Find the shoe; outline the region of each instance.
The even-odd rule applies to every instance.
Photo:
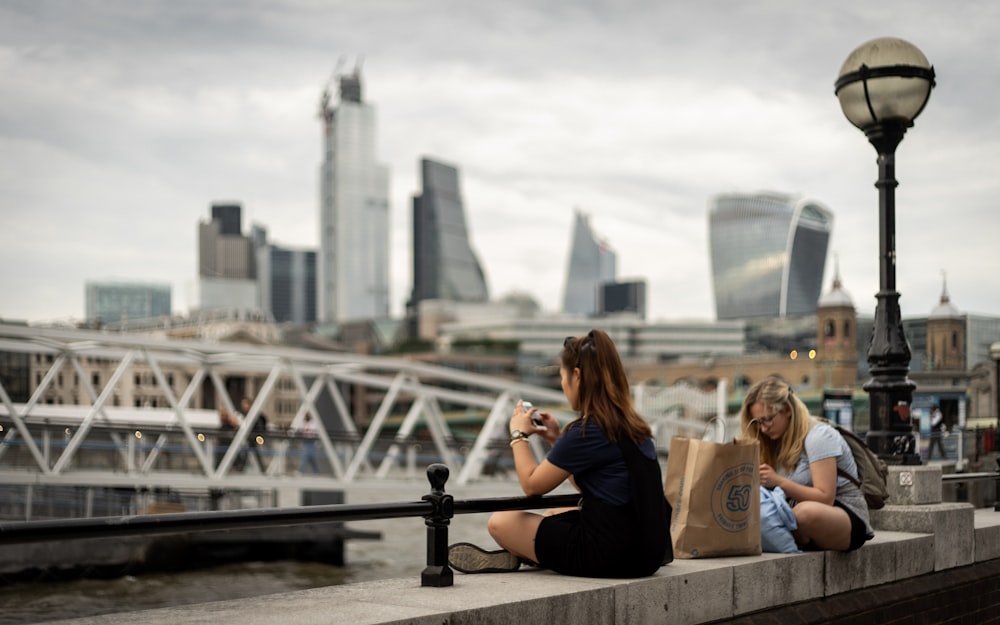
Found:
[[[521,564],[520,558],[505,550],[486,551],[470,543],[457,543],[449,547],[448,558],[450,566],[456,570],[467,574],[509,572],[517,571]]]

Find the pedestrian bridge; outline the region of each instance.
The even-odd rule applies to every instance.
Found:
[[[31,487],[99,487],[154,492],[241,490],[275,493],[293,481],[296,489],[343,490],[388,479],[423,479],[422,468],[436,461],[455,468],[456,484],[466,484],[510,466],[506,426],[516,400],[525,398],[565,422],[574,417],[559,390],[392,357],[380,357],[253,344],[209,342],[99,331],[0,324],[0,485],[6,488]],[[721,439],[727,436],[724,385],[709,395],[688,387],[633,388],[636,404],[664,446],[674,434]],[[220,432],[217,406],[235,414],[232,379],[255,379],[254,400],[234,432]],[[260,430],[254,427],[269,402],[278,399],[295,407],[290,422]],[[307,414],[316,425],[314,439],[300,433]],[[258,505],[295,505],[279,494]],[[543,443],[535,437],[530,442],[537,457],[544,456]],[[93,506],[92,495],[86,495],[84,507]]]

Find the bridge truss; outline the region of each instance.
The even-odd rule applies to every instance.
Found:
[[[491,463],[508,462],[506,423],[517,399],[529,400],[564,421],[574,418],[560,391],[404,359],[251,344],[207,342],[65,328],[43,328],[0,323],[0,354],[5,354],[6,372],[0,376],[0,484],[103,484],[151,487],[267,487],[290,479],[336,486],[402,476],[422,479],[423,465],[442,461],[456,471],[459,485],[480,479]],[[722,420],[712,417],[725,416],[724,387],[712,395],[688,389],[635,389],[638,408],[651,422],[663,447],[674,433],[722,438],[726,431]],[[236,413],[225,379],[235,374],[263,379],[252,403],[229,441],[219,433],[216,405]],[[253,427],[278,387],[293,395],[297,408],[291,422],[262,433]],[[151,377],[163,406],[120,406],[120,397],[129,395],[140,372]],[[306,415],[313,417],[320,473],[301,476],[295,470],[308,443],[300,434]],[[71,379],[80,396],[72,403],[50,403],[53,388]],[[27,375],[28,398],[15,402],[8,391]],[[543,457],[542,442],[531,439],[535,456]],[[211,394],[214,406],[199,406]]]

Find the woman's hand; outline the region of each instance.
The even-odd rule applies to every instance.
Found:
[[[547,413],[543,413],[539,411],[535,407],[525,408],[524,402],[518,401],[516,405],[509,424],[509,428],[510,434],[517,430],[528,436],[535,434],[540,434],[551,442],[549,431],[551,427],[555,428],[556,434],[558,434],[558,425],[552,417]],[[535,418],[542,420],[544,425],[537,425],[532,419]],[[531,406],[530,402],[526,405]]]
[[[539,426],[531,423],[537,433],[545,439],[545,440],[553,445],[560,434],[560,428],[558,422],[550,413],[544,412],[536,412],[535,417],[541,420],[543,425]]]
[[[515,430],[518,430],[525,435],[528,436],[539,431],[531,420],[531,416],[537,409],[533,408],[529,409],[525,409],[523,402],[519,400],[516,404],[509,423],[509,431],[512,435]]]
[[[782,479],[769,464],[761,464],[759,469],[760,471],[760,484],[766,488],[772,489],[780,485],[779,483]]]

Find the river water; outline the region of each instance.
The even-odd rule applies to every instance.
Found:
[[[0,578],[0,625],[16,625],[70,618],[241,598],[325,586],[394,578],[413,578],[416,584],[426,564],[426,529],[422,517],[350,522],[347,527],[359,530],[382,532],[381,540],[347,540],[344,567],[292,561],[242,563],[186,572],[128,575],[113,579],[6,584]],[[411,483],[377,484],[365,489],[352,488],[346,495],[346,503],[399,502],[416,501],[430,489],[427,483],[415,480]],[[453,517],[449,530],[449,543],[467,541],[495,549],[495,544],[486,531],[487,514],[470,514]],[[523,494],[512,479],[498,479],[455,489],[445,488],[457,499],[517,496]]]

